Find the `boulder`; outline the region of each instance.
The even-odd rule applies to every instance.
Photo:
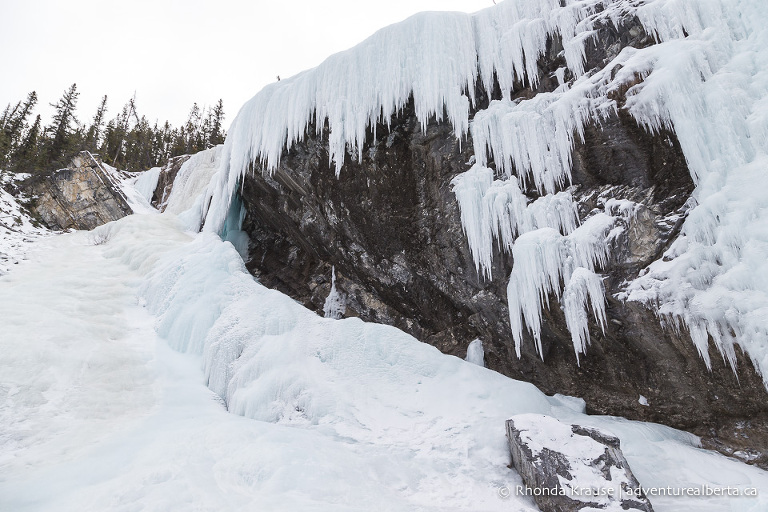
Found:
[[[88,230],[131,214],[132,210],[112,171],[107,169],[97,156],[87,152],[82,152],[73,159],[69,167],[48,173],[38,174],[27,180],[22,185],[23,190],[32,198],[30,206],[49,228],[56,230],[76,229],[81,230]]]
[[[612,435],[593,428],[565,424],[554,418],[538,414],[521,414],[513,417],[506,422],[507,434],[513,465],[522,477],[525,487],[516,489],[516,493],[531,496],[543,512],[575,512],[586,508],[610,511],[635,511],[652,512],[653,508],[631,470],[621,450],[619,439]]]

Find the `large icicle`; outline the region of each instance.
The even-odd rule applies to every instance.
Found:
[[[526,233],[517,238],[512,249],[514,263],[507,290],[510,321],[517,354],[520,358],[523,333],[523,322],[535,341],[538,354],[543,357],[541,342],[541,312],[553,295],[563,303],[568,328],[571,333],[577,360],[580,353],[584,353],[589,336],[586,324],[587,297],[598,323],[604,328],[605,322],[605,310],[601,278],[593,272],[596,268],[605,264],[607,253],[606,237],[613,224],[613,218],[605,214],[596,214],[566,236],[551,228],[544,228]]]
[[[768,14],[763,0],[509,0],[472,15],[457,13],[424,13],[380,31],[357,47],[333,56],[316,68],[267,87],[244,106],[233,123],[222,156],[221,170],[204,229],[220,232],[242,175],[254,164],[274,171],[283,152],[312,131],[328,130],[329,155],[339,173],[347,152],[360,160],[367,130],[389,122],[412,98],[416,116],[423,127],[432,119],[451,123],[458,138],[466,134],[478,79],[489,94],[497,80],[504,98],[475,116],[472,128],[478,167],[453,182],[477,271],[489,277],[494,243],[514,254],[517,238],[544,228],[566,237],[575,231],[566,222],[570,206],[545,205],[570,184],[571,152],[587,123],[597,122],[616,107],[609,94],[631,82],[625,109],[648,130],[671,129],[676,133],[697,187],[682,233],[667,254],[627,289],[627,298],[659,306],[659,313],[673,324],[687,327],[703,359],[709,364],[708,347],[712,341],[729,364],[736,365],[735,341],[746,351],[768,384],[768,225],[768,196],[762,190],[768,163]],[[600,19],[616,23],[623,16],[634,16],[659,43],[643,49],[626,48],[604,69],[584,74],[584,49]],[[537,62],[551,36],[561,39],[571,80],[564,84],[564,69],[557,75],[562,83],[557,91],[516,102],[508,95],[515,82],[538,84]],[[564,262],[592,271],[601,265],[600,254],[588,237],[572,243]],[[553,274],[545,274],[523,292],[529,294],[565,293],[570,273],[561,269],[559,286],[549,286]],[[519,194],[531,187],[543,196],[539,214],[565,209],[560,220],[532,214],[535,205]],[[493,158],[499,174],[483,169]],[[511,282],[517,289],[523,281],[514,271]],[[578,333],[574,341],[577,353],[584,347]],[[574,314],[572,332],[583,332]],[[575,262],[593,257],[595,267]],[[535,325],[537,314],[528,310],[526,314]]]
[[[601,5],[625,0],[509,0],[474,14],[454,13],[422,13],[379,31],[353,49],[333,55],[318,67],[268,86],[243,106],[230,127],[226,143],[221,186],[212,202],[205,228],[217,232],[221,227],[231,198],[243,174],[256,162],[271,172],[278,165],[283,151],[302,139],[312,130],[318,135],[327,126],[329,139],[329,157],[339,174],[347,152],[360,160],[367,129],[375,129],[377,121],[386,124],[412,99],[417,117],[423,128],[431,118],[450,122],[457,137],[463,137],[468,131],[470,106],[474,99],[475,85],[479,79],[490,96],[496,78],[506,96],[516,81],[538,84],[537,60],[545,51],[548,38],[559,37],[563,43],[568,67],[576,77],[583,74],[584,45],[592,30],[591,18]]]
[[[567,191],[545,195],[530,203],[528,197],[523,193],[515,176],[500,180],[495,180],[491,169],[475,163],[471,169],[457,176],[452,182],[453,189],[460,207],[462,222],[478,272],[490,280],[494,238],[505,252],[511,251],[516,236],[535,229],[549,227],[567,235],[576,229],[578,218],[575,204]]]

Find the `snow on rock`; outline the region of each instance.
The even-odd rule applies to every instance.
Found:
[[[309,130],[319,134],[327,124],[329,137],[329,157],[339,175],[346,153],[360,160],[367,129],[379,122],[387,125],[412,97],[418,120],[424,128],[430,119],[450,122],[458,139],[463,137],[469,129],[470,105],[474,103],[475,84],[480,80],[490,97],[496,77],[506,96],[515,80],[538,84],[537,59],[545,50],[548,37],[557,36],[562,39],[569,70],[578,77],[583,73],[584,45],[592,33],[592,19],[600,3],[594,0],[557,2],[550,0],[533,0],[524,2],[508,1],[473,14],[432,12],[418,14],[402,22],[382,29],[354,48],[331,56],[318,67],[269,85],[244,105],[231,125],[225,145],[222,186],[216,193],[207,225],[212,230],[219,229],[242,174],[256,161],[270,171],[276,168],[283,150],[304,139]]]
[[[638,10],[642,20],[656,29],[663,43],[644,51],[654,66],[643,83],[636,87],[627,106],[632,115],[651,129],[668,125],[675,130],[697,186],[693,196],[697,204],[689,213],[680,236],[662,259],[652,264],[648,272],[628,287],[628,299],[659,305],[659,314],[672,326],[688,328],[703,360],[710,365],[708,347],[711,340],[730,365],[735,365],[735,343],[745,350],[768,386],[768,270],[767,195],[759,184],[764,182],[768,165],[768,26],[763,2],[742,0],[729,2],[664,2],[660,11]],[[676,27],[669,21],[672,16],[681,23]],[[688,36],[683,39],[680,33],[684,27]]]
[[[176,214],[181,215],[189,230],[198,231],[203,224],[210,201],[211,189],[216,183],[214,178],[220,170],[223,146],[216,146],[215,148],[199,152],[188,159],[183,163],[174,180],[172,189],[167,199],[165,211]],[[231,198],[227,200],[227,210],[222,220],[221,231],[224,231]]]
[[[360,159],[366,129],[388,121],[411,97],[422,126],[432,117],[451,122],[457,138],[472,130],[478,167],[493,159],[501,183],[478,171],[454,184],[461,204],[474,204],[471,215],[461,212],[476,264],[487,276],[493,239],[509,251],[523,219],[500,223],[500,210],[518,213],[525,202],[516,191],[530,185],[543,195],[560,194],[569,183],[573,142],[583,137],[583,127],[617,111],[615,92],[628,87],[625,109],[651,132],[665,126],[676,133],[697,186],[694,195],[698,205],[689,212],[680,238],[662,259],[628,288],[627,298],[659,305],[659,314],[673,325],[687,327],[703,359],[709,364],[708,345],[711,339],[726,361],[735,365],[735,342],[745,349],[768,384],[768,323],[764,320],[768,306],[767,238],[764,228],[765,194],[753,184],[761,182],[768,162],[768,34],[765,11],[758,0],[543,1],[519,2],[511,0],[472,15],[437,13],[422,14],[382,30],[354,49],[332,56],[319,67],[271,85],[246,104],[234,122],[226,143],[221,186],[216,191],[207,225],[213,230],[220,229],[242,173],[254,162],[274,170],[282,151],[303,139],[307,130],[318,132],[328,125],[331,158],[339,174],[346,151]],[[602,70],[583,70],[584,48],[598,22],[614,22],[622,16],[635,16],[659,44],[643,49],[626,48]],[[535,85],[539,77],[536,62],[553,33],[561,37],[571,79],[555,91],[513,101],[507,96],[515,79]],[[549,246],[546,273],[522,288],[523,315],[528,329],[537,337],[541,312],[531,311],[551,293],[560,296],[558,279],[568,278],[569,271],[550,267],[557,252]],[[490,91],[495,74],[504,97],[467,122],[477,80]],[[576,353],[584,348],[583,308],[577,313],[574,299],[569,307]],[[520,278],[513,272],[509,289],[518,291]],[[513,330],[521,331],[512,311]],[[553,219],[549,226],[567,231]]]
[[[652,507],[631,470],[621,450],[619,439],[611,434],[595,429],[565,424],[552,417],[538,414],[523,414],[514,416],[507,421],[507,434],[513,463],[540,509],[544,512],[588,510],[622,511],[629,510],[652,512]]]
[[[0,171],[0,276],[7,273],[24,258],[30,243],[51,233],[48,229],[40,226],[38,222],[33,221],[30,212],[19,202],[24,196],[20,192],[13,196],[6,188],[15,188],[17,182],[30,176],[26,174],[13,174]]]
[[[157,186],[160,173],[162,169],[161,167],[154,167],[139,174],[133,181],[133,187],[148,204],[152,202],[152,197]]]

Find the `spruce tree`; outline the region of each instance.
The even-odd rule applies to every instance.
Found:
[[[57,103],[51,105],[56,109],[50,131],[52,136],[47,154],[47,163],[51,165],[58,166],[65,165],[72,150],[73,142],[73,137],[72,124],[76,121],[75,116],[75,112],[77,101],[79,94],[76,88],[76,84],[72,84]]]
[[[13,170],[17,172],[34,172],[41,169],[39,141],[41,134],[41,116],[38,114],[33,124],[12,157],[13,165]]]
[[[107,96],[105,95],[102,99],[95,115],[94,116],[93,121],[88,130],[85,137],[85,148],[89,151],[98,151],[99,144],[101,136],[101,131],[104,124],[104,117],[106,112]]]
[[[218,145],[223,143],[225,138],[222,128],[224,117],[223,101],[220,98],[218,102],[209,113],[211,120],[211,131],[208,142],[212,146]]]

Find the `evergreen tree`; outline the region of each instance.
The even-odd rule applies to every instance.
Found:
[[[39,144],[41,133],[41,116],[38,114],[32,126],[13,155],[13,170],[17,172],[33,172],[39,170],[41,165]]]
[[[34,90],[28,94],[26,99],[23,103],[19,101],[12,110],[9,103],[0,119],[0,148],[0,166],[5,167],[11,165],[12,154],[17,148],[21,144],[25,129],[28,127],[27,120],[35,106],[37,102],[37,95]]]
[[[195,153],[205,148],[201,135],[201,121],[202,117],[198,104],[194,103],[189,115],[188,119],[184,127],[186,135],[184,153]]]
[[[28,121],[37,103],[37,95],[34,91],[28,94],[26,100],[7,105],[0,115],[0,168],[20,172],[51,169],[67,165],[74,154],[82,150],[99,151],[105,159],[121,169],[137,171],[164,164],[171,157],[200,151],[224,142],[223,122],[224,116],[222,99],[214,107],[201,109],[197,102],[193,105],[186,123],[177,129],[168,122],[150,124],[146,117],[138,115],[135,94],[114,119],[106,121],[107,96],[103,96],[91,123],[87,125],[80,124],[75,114],[79,94],[74,83],[54,106],[55,112],[51,125],[43,126],[39,114],[30,127]]]
[[[69,156],[72,151],[73,142],[73,137],[72,124],[76,122],[75,113],[76,105],[79,94],[76,88],[76,84],[72,84],[57,103],[51,105],[56,109],[50,131],[52,136],[47,154],[47,163],[56,166],[66,165]]]
[[[38,98],[36,92],[32,91],[28,95],[26,100],[19,107],[17,103],[16,113],[8,119],[5,129],[10,135],[12,142],[17,143],[21,142],[23,128],[26,128],[27,119],[37,103]]]
[[[220,98],[218,102],[209,112],[211,128],[211,131],[208,142],[212,146],[224,143],[225,135],[222,129],[223,122],[225,117],[224,115],[223,102]]]
[[[93,121],[88,130],[85,137],[85,149],[92,151],[98,151],[99,144],[101,136],[101,130],[104,123],[104,118],[106,111],[107,96],[105,95],[102,99],[95,115],[94,116]]]

